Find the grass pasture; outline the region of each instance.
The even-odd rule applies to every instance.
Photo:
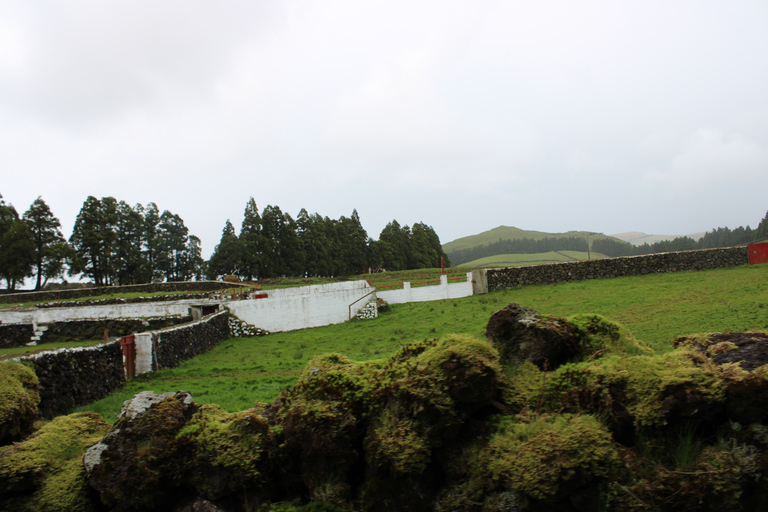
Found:
[[[478,259],[459,265],[459,268],[478,268],[505,267],[554,263],[573,261],[581,261],[589,259],[599,259],[607,257],[603,254],[594,252],[590,253],[579,251],[552,251],[545,253],[523,254],[500,254]]]
[[[581,313],[596,313],[621,324],[639,340],[659,351],[669,350],[673,338],[681,335],[708,332],[768,330],[768,264],[710,271],[661,274],[525,287],[461,299],[394,305],[377,319],[352,321],[342,324],[251,338],[229,339],[205,354],[183,363],[179,367],[141,376],[131,380],[126,387],[106,398],[81,409],[100,413],[109,421],[114,421],[123,401],[144,390],[159,392],[189,390],[198,403],[215,403],[232,412],[249,408],[256,402],[270,402],[295,380],[313,356],[333,352],[342,353],[359,362],[384,357],[409,341],[458,333],[482,337],[491,314],[512,301],[532,307],[541,313],[566,317]]]

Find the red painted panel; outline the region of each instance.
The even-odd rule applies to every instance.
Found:
[[[757,244],[752,244],[748,245],[749,259],[749,264],[757,264],[768,263],[768,243],[761,243]]]

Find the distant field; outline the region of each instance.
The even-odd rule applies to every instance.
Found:
[[[314,356],[331,352],[343,353],[354,360],[362,361],[385,357],[409,341],[442,336],[452,333],[465,333],[482,338],[490,315],[512,301],[532,307],[541,313],[564,317],[582,313],[599,314],[621,324],[641,342],[659,351],[669,350],[675,337],[693,333],[768,330],[768,264],[710,271],[658,274],[524,287],[460,299],[392,305],[390,311],[376,319],[351,321],[342,324],[251,338],[230,339],[204,354],[170,369],[132,379],[125,388],[98,402],[80,409],[97,412],[113,422],[123,401],[144,390],[165,391],[188,390],[199,404],[215,403],[232,412],[249,408],[255,401],[270,402],[277,398],[281,390],[291,385]]]
[[[470,268],[505,267],[541,264],[606,258],[605,254],[574,251],[552,251],[547,253],[525,254],[503,254],[486,257],[461,264],[459,267]]]

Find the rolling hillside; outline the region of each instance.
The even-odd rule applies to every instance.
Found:
[[[586,231],[570,231],[562,233],[550,233],[520,229],[515,227],[499,226],[499,227],[474,235],[457,239],[442,245],[444,251],[450,259],[452,265],[473,266],[503,266],[529,264],[540,262],[566,261],[571,257],[561,256],[570,252],[583,253],[583,256],[575,257],[570,259],[588,259],[587,242],[591,246],[595,240],[610,239],[620,244],[628,243],[603,234]],[[504,243],[510,241],[517,241],[517,243]],[[555,252],[560,255],[551,256]]]
[[[578,251],[551,251],[546,253],[522,254],[499,254],[474,260],[460,264],[459,267],[480,268],[506,267],[554,263],[558,263],[570,261],[580,261],[590,259],[599,259],[607,257],[603,254],[592,252],[590,253]]]

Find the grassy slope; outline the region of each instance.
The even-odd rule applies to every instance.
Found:
[[[491,314],[511,301],[530,306],[542,313],[563,316],[581,313],[596,313],[623,324],[639,339],[659,350],[667,350],[676,336],[704,332],[768,330],[768,264],[712,271],[663,274],[526,287],[455,300],[393,305],[390,312],[372,320],[353,321],[337,325],[270,335],[258,338],[231,339],[203,355],[184,363],[176,369],[166,370],[134,379],[122,390],[82,410],[93,410],[113,422],[122,402],[142,390],[162,391],[189,390],[198,403],[216,403],[231,412],[248,408],[256,401],[269,402],[275,399],[283,388],[290,385],[314,355],[331,352],[343,353],[356,360],[370,360],[389,354],[402,344],[412,340],[442,336],[449,333],[467,333],[477,337],[484,336],[485,326]]]
[[[537,231],[522,230],[518,228],[506,226],[499,226],[499,227],[474,235],[460,238],[442,245],[443,250],[447,253],[458,250],[496,242],[500,240],[511,240],[525,238],[537,240],[545,238],[570,237],[581,237],[585,238],[590,235],[591,240],[602,238],[613,238],[602,234],[594,234],[588,231],[572,231],[561,233],[549,233]]]
[[[475,260],[459,265],[459,267],[475,268],[490,267],[504,267],[528,265],[541,264],[592,259],[599,259],[607,256],[599,253],[591,253],[576,251],[551,251],[546,253],[524,254],[500,254]]]

